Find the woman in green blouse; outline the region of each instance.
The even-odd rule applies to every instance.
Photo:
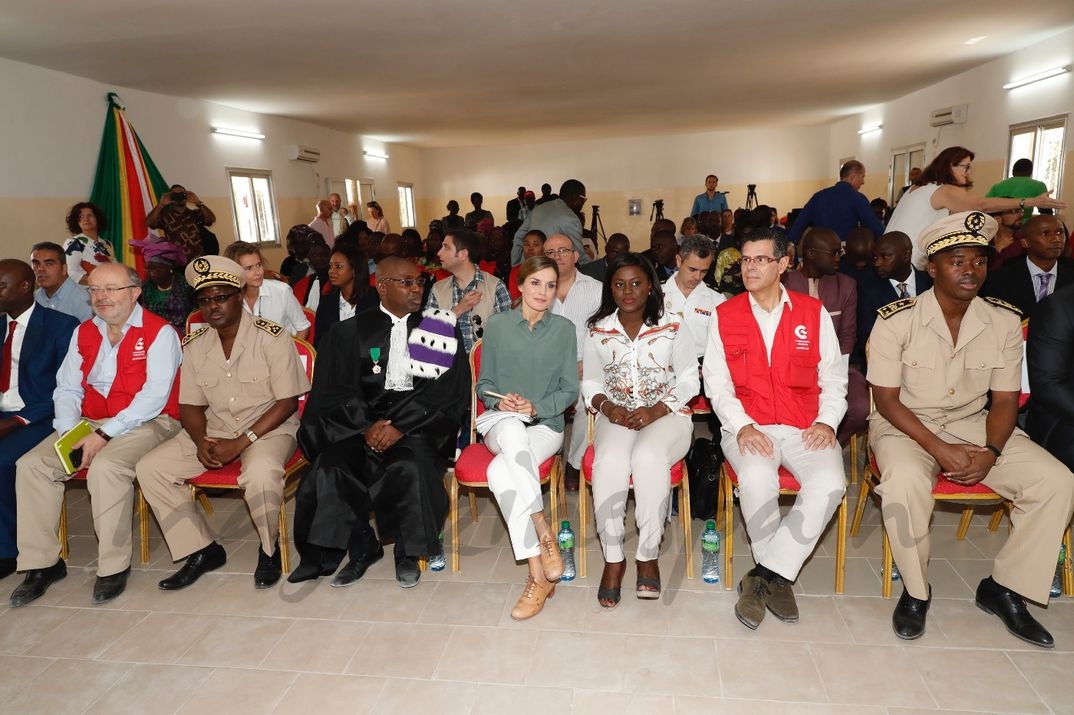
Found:
[[[477,396],[487,409],[520,415],[523,419],[503,418],[485,433],[484,444],[495,456],[487,471],[488,483],[506,521],[515,558],[529,561],[526,587],[510,615],[517,620],[527,619],[542,611],[545,599],[551,596],[564,568],[555,533],[545,518],[538,466],[559,451],[562,446],[565,410],[576,401],[579,388],[574,325],[567,319],[549,312],[555,298],[558,270],[555,262],[541,255],[525,260],[518,273],[522,299],[518,308],[491,316],[485,324]]]

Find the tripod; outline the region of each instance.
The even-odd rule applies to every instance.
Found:
[[[758,207],[759,203],[756,191],[756,184],[749,184],[747,187],[747,195],[745,209],[748,210]]]
[[[663,212],[664,202],[661,198],[653,201],[653,206],[650,217],[651,224],[655,220],[663,220],[664,216]]]
[[[603,239],[605,247],[607,243],[607,236],[601,219],[599,213],[599,205],[593,205],[591,222],[589,231],[594,242],[594,246],[599,246],[598,237]]]

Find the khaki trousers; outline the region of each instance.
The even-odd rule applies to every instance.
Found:
[[[140,486],[157,519],[173,559],[177,561],[209,545],[215,539],[204,517],[192,499],[187,481],[207,471],[197,458],[197,447],[184,430],[143,457],[137,464],[137,473]],[[265,554],[273,555],[279,532],[278,512],[283,499],[284,466],[297,447],[292,425],[268,433],[246,448],[240,456],[241,468],[238,481]]]
[[[1007,541],[994,560],[992,576],[998,583],[1037,603],[1046,603],[1055,568],[1056,551],[1074,508],[1074,474],[1017,428],[1003,449],[1003,454],[982,482],[1012,504],[1011,520],[1013,528]],[[889,538],[894,558],[907,591],[914,598],[927,599],[929,595],[927,569],[930,552],[929,530],[934,501],[931,495],[939,469],[937,462],[920,446],[881,418],[874,415],[870,427],[870,443],[881,473],[881,483],[876,490],[882,501],[883,522]],[[973,417],[946,424],[937,436],[950,443],[985,444],[985,412]]]
[[[87,471],[87,484],[95,529],[99,542],[97,575],[103,577],[124,571],[130,566],[132,554],[132,523],[135,465],[144,454],[180,430],[180,423],[167,415],[161,415],[109,441],[95,457]],[[53,433],[18,460],[16,467],[18,565],[19,571],[46,568],[56,563],[60,549],[58,526],[66,482],[70,478],[64,471],[54,449],[58,434]],[[104,422],[94,422],[95,428]]]

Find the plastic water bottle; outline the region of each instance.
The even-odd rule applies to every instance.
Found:
[[[445,569],[446,565],[446,560],[443,548],[443,532],[439,535],[441,547],[441,553],[437,555],[429,557],[428,562],[428,569],[431,571],[441,571]]]
[[[715,526],[715,520],[708,520],[701,536],[702,558],[701,576],[703,581],[707,583],[718,583],[720,579],[720,565],[719,561],[720,543],[720,538]]]
[[[562,559],[564,566],[564,570],[561,579],[563,581],[570,581],[575,579],[576,575],[575,556],[574,552],[575,544],[575,536],[570,527],[570,522],[567,520],[563,520],[557,536]]]
[[[1062,596],[1062,579],[1063,569],[1066,558],[1066,548],[1064,543],[1061,547],[1055,573],[1049,594],[1051,598],[1056,598]]]

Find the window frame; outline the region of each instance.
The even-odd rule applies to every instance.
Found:
[[[278,204],[271,170],[246,168],[242,167],[225,167],[235,239],[260,246],[282,246],[283,238],[280,225]],[[265,179],[267,183],[270,204],[272,213],[271,220],[268,225],[275,233],[275,237],[265,239],[261,234],[260,221],[257,222],[258,240],[253,242],[245,240],[242,235],[241,225],[233,183],[234,178],[247,179],[250,183],[250,194],[257,203],[257,195],[253,188],[253,179]],[[252,209],[257,212],[256,204]]]
[[[400,230],[404,229],[417,227],[416,203],[414,196],[414,185],[410,182],[397,182],[397,192],[399,200],[400,226]],[[407,213],[411,221],[407,222]]]
[[[1062,184],[1068,135],[1069,113],[1065,113],[1009,125],[1005,164],[1004,168],[1003,179],[1010,178],[1013,162],[1021,158],[1029,158],[1033,161],[1035,175],[1040,166],[1039,141],[1042,132],[1049,129],[1060,128],[1064,131],[1059,153],[1059,163],[1054,186],[1044,182],[1052,192],[1053,198],[1061,195]],[[1029,129],[1033,132],[1033,157],[1014,157],[1012,147],[1015,136],[1026,134]]]

